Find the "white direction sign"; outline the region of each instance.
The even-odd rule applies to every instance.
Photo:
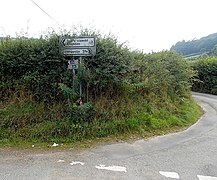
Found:
[[[62,54],[66,56],[94,56],[96,53],[96,44],[95,37],[93,36],[87,36],[73,37],[69,37],[65,36],[60,38],[60,49]]]
[[[92,54],[91,55],[91,50],[83,48],[76,48],[78,49],[72,48],[74,49],[65,49],[61,52],[65,55],[70,56],[91,56]]]
[[[63,37],[61,41],[62,45],[66,47],[94,47],[95,45],[95,37],[79,37],[71,38]]]

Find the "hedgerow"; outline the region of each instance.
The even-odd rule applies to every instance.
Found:
[[[191,83],[194,76],[194,72],[188,64],[178,54],[169,51],[165,51],[157,53],[145,54],[139,51],[132,51],[125,45],[119,43],[117,39],[111,36],[102,36],[96,33],[84,32],[80,34],[73,33],[73,36],[86,35],[96,35],[97,56],[91,57],[83,57],[80,65],[75,75],[67,68],[69,57],[64,57],[59,51],[59,35],[55,34],[51,34],[45,38],[35,39],[17,38],[15,39],[9,38],[1,40],[0,45],[0,75],[1,81],[0,88],[1,94],[0,129],[1,127],[0,139],[16,139],[48,141],[59,138],[63,141],[81,140],[86,138],[103,137],[120,133],[127,133],[153,131],[157,129],[164,129],[175,126],[185,125],[188,120],[183,121],[181,120],[186,114],[182,111],[178,111],[190,103],[192,105],[190,94]],[[80,104],[79,89],[79,84],[82,84],[82,95],[83,105]]]
[[[206,93],[217,94],[217,57],[205,57],[191,63],[193,68],[197,71],[198,75],[197,76],[198,79],[194,83],[192,88],[194,91]]]

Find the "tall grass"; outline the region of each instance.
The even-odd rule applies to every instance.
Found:
[[[120,137],[131,135],[143,137],[152,135],[165,133],[169,130],[171,131],[181,127],[184,127],[193,123],[199,118],[200,112],[197,105],[191,100],[186,99],[181,103],[179,102],[171,104],[167,104],[167,107],[163,102],[161,105],[150,102],[147,102],[145,98],[141,97],[137,99],[132,98],[120,103],[110,102],[108,106],[100,106],[105,103],[105,99],[98,100],[102,102],[97,102],[94,110],[95,113],[91,121],[81,119],[90,115],[89,107],[79,106],[75,114],[73,113],[66,116],[63,110],[64,104],[55,104],[47,108],[45,104],[38,104],[26,102],[23,102],[19,104],[13,104],[9,105],[0,111],[1,125],[0,137],[2,143],[7,142],[17,142],[21,141],[23,142],[27,141],[32,142],[58,142],[71,143],[79,141],[90,140],[109,136]]]

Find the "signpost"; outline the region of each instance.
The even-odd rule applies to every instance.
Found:
[[[75,48],[77,49],[74,48],[72,49],[65,49],[61,52],[65,55],[68,56],[92,56],[92,52],[91,49],[85,48]]]
[[[68,60],[68,69],[69,69],[73,70],[78,69],[78,60]],[[74,74],[74,73],[73,72],[73,74]]]
[[[71,57],[80,57],[79,60],[79,61],[74,59],[70,60],[68,60],[68,69],[71,69],[73,73],[73,77],[74,79],[75,71],[81,63],[82,57],[91,56],[95,56],[96,54],[96,41],[94,36],[84,36],[76,37],[62,36],[59,41],[60,47],[60,54],[61,52],[64,56]],[[82,83],[80,80],[79,87],[79,95],[80,97],[79,102],[81,106],[83,104],[82,99]],[[73,87],[74,89],[74,84]]]
[[[96,53],[96,44],[95,37],[93,36],[89,36],[73,37],[69,37],[65,36],[60,38],[60,50],[63,55],[68,56],[79,56],[77,57],[86,56],[94,56]]]

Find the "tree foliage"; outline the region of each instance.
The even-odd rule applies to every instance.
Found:
[[[183,55],[196,54],[201,54],[205,53],[207,54],[211,54],[213,49],[217,44],[217,33],[215,33],[210,35],[209,35],[196,40],[185,41],[185,40],[177,42],[176,44],[171,47],[171,50],[173,50]]]

